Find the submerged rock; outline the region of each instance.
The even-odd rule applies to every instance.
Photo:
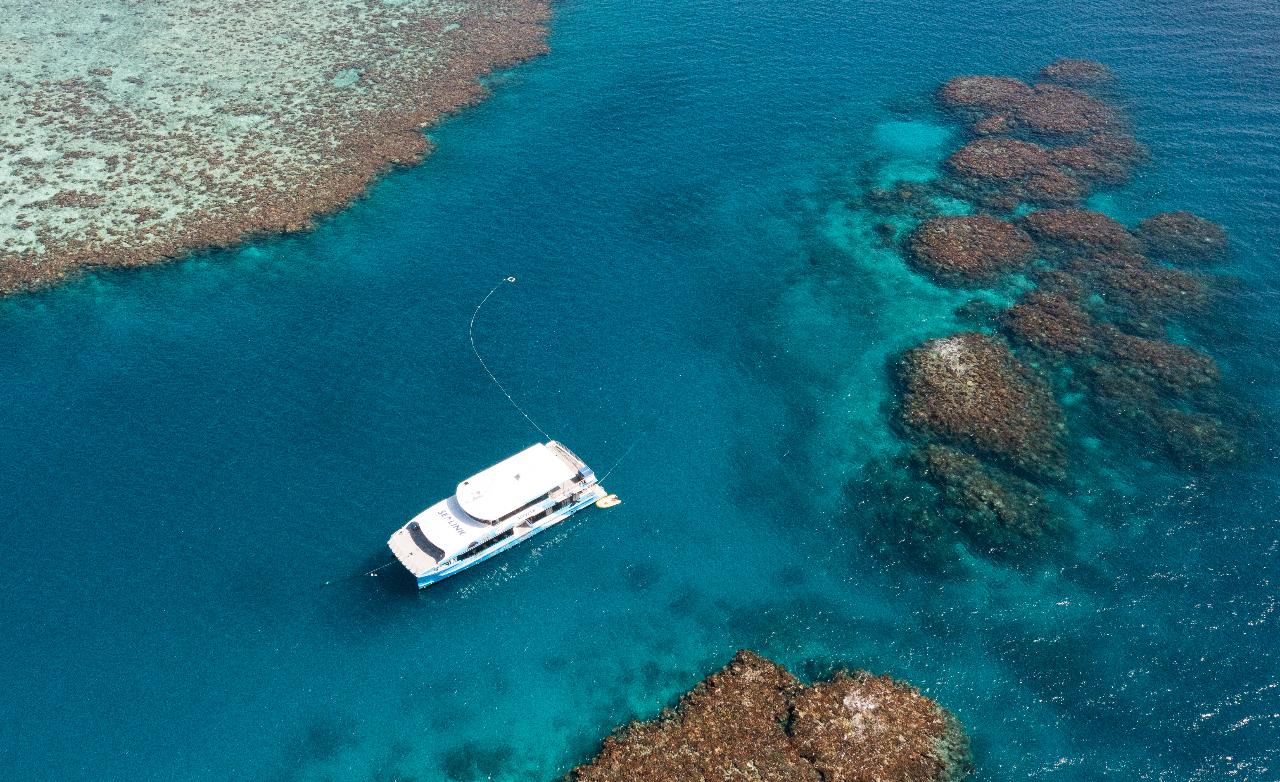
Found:
[[[1017,304],[1005,312],[1001,318],[1001,327],[1015,341],[1054,356],[1063,357],[1079,357],[1089,355],[1097,349],[1097,329],[1092,317],[1075,302],[1061,293],[1042,290],[1034,290],[1024,295]]]
[[[1099,212],[1073,208],[1036,210],[1023,218],[1023,227],[1041,244],[1042,248],[1072,255],[1090,255],[1105,252],[1118,252],[1137,253],[1139,249],[1138,241],[1122,224]]]
[[[1014,111],[1014,116],[1022,126],[1035,133],[1050,136],[1076,136],[1104,129],[1117,122],[1117,115],[1111,107],[1096,98],[1073,88],[1049,84],[1040,84],[1033,88],[1032,94],[1018,103]]]
[[[1044,379],[1014,356],[1002,339],[979,333],[963,333],[928,341],[906,352],[898,368],[902,390],[901,420],[911,429],[1000,460],[1029,473],[1054,476],[1061,472],[1065,462],[1061,440],[1064,429],[1063,416]]]
[[[1184,393],[1216,385],[1220,379],[1220,371],[1216,363],[1210,356],[1187,346],[1122,333],[1112,329],[1107,333],[1107,349],[1111,360],[1138,380],[1158,389],[1172,393]]]
[[[1005,553],[1020,548],[1043,537],[1056,527],[1056,522],[1039,488],[1027,481],[988,465],[971,455],[949,447],[930,445],[912,456],[917,473],[941,489],[944,502],[964,536],[986,549]]]
[[[1011,139],[982,138],[972,141],[953,153],[945,163],[953,174],[964,179],[1007,181],[1020,180],[1049,168],[1050,162],[1047,150],[1042,146],[1028,142]]]
[[[1026,233],[1008,221],[985,215],[938,217],[923,222],[912,234],[909,241],[911,256],[918,265],[928,272],[949,282],[970,283],[988,280],[999,274],[1025,267],[1033,260],[1036,246]]]
[[[1009,77],[973,75],[956,77],[949,80],[938,90],[938,101],[945,108],[962,111],[987,113],[1011,111],[1023,100],[1033,95],[1031,87],[1020,80]]]
[[[1122,426],[1135,435],[1136,443],[1163,455],[1185,469],[1205,469],[1222,465],[1238,459],[1242,450],[1242,443],[1236,430],[1214,416],[1198,411],[1183,409],[1164,400],[1149,378],[1122,364],[1103,363],[1093,368],[1088,377],[1093,394],[1093,404],[1113,422]]]
[[[1109,86],[1116,80],[1109,67],[1095,60],[1067,58],[1059,58],[1040,70],[1039,76],[1042,80],[1079,88],[1093,88]]]
[[[1216,223],[1187,211],[1174,211],[1157,214],[1140,221],[1135,232],[1149,254],[1157,259],[1174,263],[1195,263],[1221,261],[1225,256],[1227,251],[1227,236],[1225,230]]]
[[[804,686],[782,667],[751,652],[739,651],[730,663],[682,697],[677,707],[654,721],[633,723],[605,741],[597,758],[568,774],[573,782],[693,782],[697,780],[754,780],[783,782],[955,782],[967,776],[971,767],[967,738],[955,718],[911,686],[864,672],[836,674],[830,681]]]
[[[1037,144],[1008,138],[979,138],[963,146],[949,157],[946,163],[948,169],[970,192],[965,194],[984,202],[990,208],[1010,210],[1022,201],[1051,206],[1069,206],[1077,203],[1088,194],[1089,187],[1069,170],[1054,163],[1052,151]]]

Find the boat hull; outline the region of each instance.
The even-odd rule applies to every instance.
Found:
[[[518,528],[511,537],[477,555],[451,563],[445,564],[438,569],[417,577],[418,588],[423,589],[464,571],[524,542],[535,535],[567,519],[606,496],[604,489],[598,485],[593,485],[581,497],[578,501],[526,528]]]

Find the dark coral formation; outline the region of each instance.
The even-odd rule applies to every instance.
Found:
[[[1086,142],[1052,149],[1047,153],[1049,161],[1064,171],[1083,181],[1104,186],[1113,186],[1122,184],[1128,180],[1135,158],[1116,150],[1109,151],[1104,147],[1108,140],[1108,136],[1095,136]]]
[[[1056,517],[1049,509],[1042,491],[1031,482],[984,463],[973,455],[951,448],[934,444],[916,452],[912,458],[914,468],[921,477],[932,482],[941,490],[945,508],[951,510],[956,525],[967,538],[987,551],[1005,553],[1017,550],[1042,538],[1057,527]]]
[[[1107,352],[1115,367],[1142,383],[1167,393],[1186,394],[1199,389],[1212,388],[1220,382],[1220,371],[1216,362],[1209,356],[1190,347],[1160,340],[1140,337],[1109,329],[1107,335]]]
[[[1097,327],[1092,317],[1076,302],[1062,293],[1038,289],[1029,292],[1014,306],[1002,314],[1000,320],[1002,328],[1016,342],[1060,358],[1088,356],[1097,350]]]
[[[1113,133],[1124,123],[1116,108],[1083,90],[1105,86],[1111,78],[1109,70],[1100,64],[1077,60],[1060,60],[1042,70],[1043,82],[1031,86],[1015,78],[1000,76],[962,76],[951,79],[938,90],[937,99],[941,106],[967,122],[980,134],[1015,131],[1052,140],[1079,138],[1103,132]]]
[[[911,256],[917,264],[930,273],[943,279],[962,283],[982,281],[1026,266],[1034,258],[1035,244],[1026,233],[1007,221],[984,215],[936,217],[922,223],[912,234],[909,240]]]
[[[1009,77],[977,75],[956,77],[948,81],[939,89],[938,100],[946,108],[960,112],[999,113],[1012,112],[1019,103],[1032,95],[1032,88],[1020,80]]]
[[[899,378],[903,387],[901,418],[910,429],[974,451],[1034,475],[1056,475],[1064,463],[1062,440],[1064,426],[1062,413],[1043,378],[1016,358],[1002,339],[972,332],[930,340],[906,353],[899,366]]]
[[[1081,209],[1063,208],[1036,210],[1023,219],[1023,226],[1045,249],[1068,255],[1092,255],[1103,252],[1137,253],[1139,249],[1137,239],[1122,225],[1113,219],[1099,212]]]
[[[1223,228],[1211,221],[1187,211],[1174,211],[1156,214],[1141,221],[1135,231],[1149,255],[1159,260],[1175,263],[1202,263],[1220,261],[1227,255],[1227,236]]]
[[[1242,447],[1239,436],[1231,426],[1209,414],[1185,408],[1179,400],[1168,398],[1146,380],[1143,373],[1134,371],[1132,365],[1128,366],[1102,363],[1095,367],[1089,376],[1094,405],[1110,422],[1126,429],[1175,463],[1187,469],[1204,469],[1222,465],[1238,459]]]
[[[1054,164],[1047,149],[1034,143],[1007,138],[986,137],[973,140],[947,158],[947,167],[962,187],[960,194],[974,198],[981,204],[994,210],[1009,211],[1023,201],[1047,205],[1068,205],[1077,203],[1088,194],[1088,185],[1065,168]]]
[[[1073,88],[1049,84],[1041,84],[1034,87],[1031,96],[1019,102],[1014,111],[1014,116],[1021,125],[1032,132],[1048,136],[1079,136],[1100,131],[1116,123],[1118,118],[1114,110],[1100,100]]]
[[[1112,85],[1115,80],[1113,72],[1104,64],[1096,61],[1085,59],[1060,58],[1041,69],[1039,73],[1040,79],[1082,89],[1105,87]]]
[[[1093,258],[1078,259],[1066,267],[1091,283],[1094,290],[1111,308],[1114,318],[1134,327],[1138,324],[1149,324],[1144,327],[1159,330],[1168,318],[1199,310],[1207,304],[1208,294],[1204,282],[1200,277],[1175,269],[1153,265],[1142,256],[1130,253],[1103,253]]]
[[[945,83],[936,93],[939,104],[968,127],[970,135],[947,159],[933,190],[969,202],[975,215],[940,218],[927,197],[905,203],[877,202],[889,223],[904,217],[921,221],[906,242],[911,262],[943,284],[995,286],[1019,295],[1013,307],[999,308],[990,297],[973,299],[956,314],[1001,336],[967,331],[928,341],[906,352],[897,368],[901,421],[912,455],[883,463],[886,490],[897,498],[882,527],[897,545],[938,563],[954,557],[956,541],[992,556],[1020,549],[1059,527],[1047,501],[1065,477],[1066,455],[1091,449],[1136,449],[1190,469],[1203,469],[1236,459],[1243,449],[1236,430],[1247,417],[1221,388],[1222,373],[1210,355],[1170,337],[1179,323],[1205,311],[1211,300],[1210,276],[1177,266],[1216,262],[1228,254],[1227,236],[1219,225],[1184,210],[1156,214],[1131,229],[1108,215],[1080,206],[1092,190],[1124,184],[1148,152],[1129,132],[1123,115],[1107,102],[1115,77],[1104,64],[1063,58],[1042,69],[1035,84],[1004,76],[959,76]],[[1089,439],[1069,440],[1057,393],[1068,403],[1072,428]]]
[[[1127,133],[1125,117],[1104,99],[1085,90],[1099,91],[1113,80],[1112,72],[1099,62],[1063,58],[1042,69],[1041,82],[1031,85],[1010,76],[959,76],[948,81],[936,92],[939,105],[965,122],[975,137],[947,161],[959,195],[995,212],[1011,212],[1022,203],[1046,206],[1075,206],[1096,187],[1117,185],[1129,180],[1132,168],[1145,157],[1145,149]]]
[[[971,141],[947,159],[947,166],[953,174],[963,179],[1007,182],[1022,180],[1047,168],[1050,164],[1047,150],[1039,145],[1014,139],[983,139]]]
[[[681,782],[737,779],[794,782],[958,782],[972,769],[967,739],[955,718],[911,686],[864,672],[838,673],[828,681],[805,686],[780,666],[751,652],[740,650],[728,666],[704,680],[682,698],[676,708],[653,722],[632,724],[605,740],[598,757],[568,774],[573,782]]]

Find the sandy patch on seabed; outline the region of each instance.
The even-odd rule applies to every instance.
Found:
[[[215,0],[163,0],[147,3],[0,0],[6,33],[0,40],[0,294],[48,283],[82,267],[142,265],[200,247],[233,243],[247,234],[303,228],[312,215],[336,208],[360,194],[373,176],[390,164],[414,162],[429,150],[421,129],[445,113],[481,97],[477,76],[545,51],[546,0],[349,0],[260,0],[228,3]]]

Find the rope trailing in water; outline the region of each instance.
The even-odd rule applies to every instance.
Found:
[[[371,576],[375,576],[380,571],[396,563],[397,559],[392,560],[369,571],[352,575],[335,581],[328,581],[324,582],[324,587],[335,583],[340,583],[362,577]]]
[[[474,329],[476,321],[481,309],[491,296],[504,284],[510,283],[514,284],[517,279],[513,276],[508,276],[498,283],[481,301],[476,307],[471,318],[469,329],[469,337],[472,351],[488,376],[516,410],[547,440],[553,439],[523,410],[490,369],[477,349],[474,334]]]
[[[598,481],[601,485],[630,453],[638,443],[645,433],[641,431],[622,455],[614,463]]]

